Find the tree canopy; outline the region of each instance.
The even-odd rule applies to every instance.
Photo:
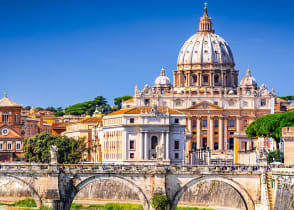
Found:
[[[51,159],[50,152],[50,145],[57,145],[58,149],[57,159],[58,163],[77,163],[81,161],[83,152],[86,151],[86,146],[84,142],[84,139],[80,139],[76,140],[72,138],[67,138],[69,137],[50,134],[44,132],[31,137],[25,139],[24,146],[24,154],[26,159],[32,162],[36,162],[49,163]]]
[[[294,100],[294,96],[279,96],[279,98],[286,100]]]
[[[293,126],[294,126],[294,112],[286,112],[284,113],[270,114],[258,118],[250,124],[247,128],[245,132],[249,137],[264,136],[270,136],[272,137],[279,142],[281,135],[281,131],[282,127]]]
[[[65,109],[65,113],[67,114],[76,115],[87,114],[92,115],[96,108],[97,105],[99,111],[106,114],[110,112],[111,112],[111,108],[109,104],[108,105],[106,99],[102,96],[97,96],[94,100],[82,102],[83,103],[78,103],[70,106]]]
[[[121,109],[122,101],[123,101],[133,98],[132,96],[127,95],[123,96],[114,98],[114,104],[118,106],[118,109]]]

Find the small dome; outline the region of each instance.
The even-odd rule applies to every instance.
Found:
[[[255,79],[251,74],[251,72],[249,68],[250,67],[248,67],[245,77],[241,80],[240,85],[241,86],[257,86],[257,83]]]
[[[171,82],[169,78],[165,75],[165,71],[163,67],[162,67],[160,76],[156,78],[156,79],[154,83],[155,86],[171,86]]]

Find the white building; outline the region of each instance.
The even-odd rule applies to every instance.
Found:
[[[102,152],[102,162],[107,163],[117,163],[119,164],[126,163],[147,164],[151,163],[182,164],[185,158],[184,156],[185,146],[185,136],[186,118],[184,114],[178,111],[167,108],[154,106],[152,107],[138,107],[119,110],[103,117],[102,135],[100,135],[101,148]]]

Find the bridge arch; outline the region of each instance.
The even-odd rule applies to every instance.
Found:
[[[223,182],[229,185],[234,189],[236,190],[236,191],[240,196],[244,203],[246,210],[254,210],[255,208],[255,206],[253,200],[245,188],[243,188],[240,184],[233,180],[222,176],[201,176],[191,180],[182,187],[175,195],[171,204],[171,210],[176,210],[176,209],[178,202],[187,189],[196,184],[207,181],[218,181]]]
[[[32,193],[32,196],[36,203],[38,208],[42,205],[42,201],[41,197],[35,189],[30,183],[28,183],[24,180],[16,176],[9,174],[0,174],[0,179],[4,177],[7,178],[11,178],[27,186],[28,186],[28,187]]]
[[[117,181],[121,181],[136,192],[138,194],[139,198],[143,205],[143,209],[149,210],[150,208],[150,203],[146,195],[142,189],[134,182],[126,178],[127,177],[118,176],[114,174],[102,174],[93,176],[87,178],[79,183],[76,187],[76,189],[71,195],[71,201],[73,201],[75,196],[87,185],[97,180],[102,179],[116,179]]]

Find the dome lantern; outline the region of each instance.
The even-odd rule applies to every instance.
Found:
[[[200,19],[199,28],[198,32],[209,32],[214,33],[214,30],[212,28],[212,24],[211,19],[208,15],[207,8],[207,4],[205,1],[204,13],[202,17]]]

